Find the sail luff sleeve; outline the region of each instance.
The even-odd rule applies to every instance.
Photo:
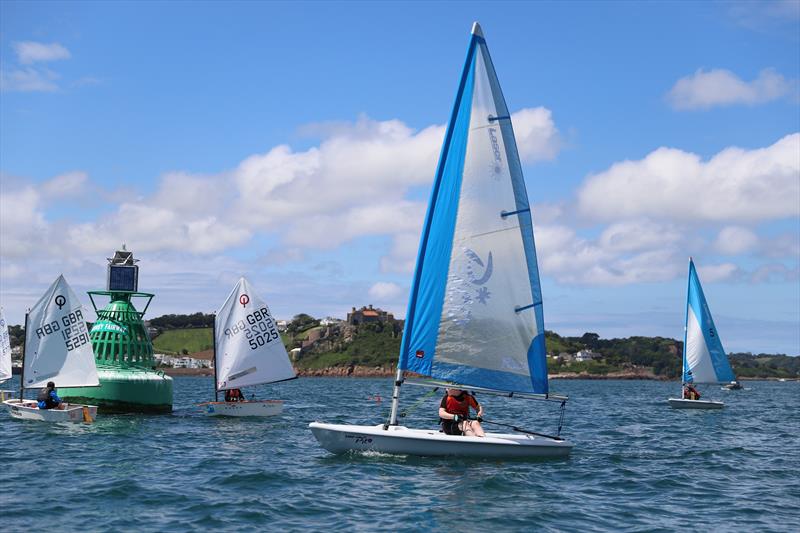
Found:
[[[450,256],[458,204],[459,192],[468,136],[473,78],[475,48],[478,37],[472,35],[456,98],[441,152],[419,248],[412,291],[410,295],[400,353],[399,364],[401,369],[429,375],[434,354]]]

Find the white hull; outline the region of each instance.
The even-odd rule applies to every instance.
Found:
[[[48,422],[84,422],[84,408],[88,411],[88,415],[94,420],[97,414],[97,406],[61,403],[65,409],[39,409],[36,401],[28,400],[11,399],[3,402],[12,418],[27,420],[34,420]]]
[[[262,417],[280,415],[283,411],[283,401],[279,400],[262,400],[260,401],[222,402],[210,402],[199,404],[203,409],[203,413],[209,416],[253,417]]]
[[[447,435],[437,430],[412,429],[401,426],[391,426],[385,431],[383,425],[371,426],[332,424],[314,422],[308,425],[313,434],[324,448],[330,452],[336,454],[352,451],[374,451],[392,454],[430,456],[457,456],[503,458],[558,457],[568,456],[574,445],[566,441],[525,434],[507,434],[487,433],[487,437],[475,437]]]
[[[673,409],[721,409],[725,406],[723,402],[704,400],[693,400],[685,399],[669,398],[668,401],[670,405]]]

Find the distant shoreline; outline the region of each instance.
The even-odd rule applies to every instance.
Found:
[[[396,369],[389,367],[367,367],[355,365],[344,367],[328,367],[320,369],[309,369],[295,368],[298,377],[394,377]],[[660,381],[679,381],[663,376],[658,376],[649,371],[642,370],[638,371],[614,372],[606,374],[590,374],[586,372],[576,373],[562,373],[550,374],[549,378],[555,380],[637,380]],[[214,376],[214,368],[173,368],[163,367],[158,369],[170,376]],[[770,377],[740,377],[738,381],[777,381],[782,378]],[[786,378],[786,381],[797,381],[791,378]]]

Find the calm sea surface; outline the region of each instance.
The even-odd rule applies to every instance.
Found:
[[[748,390],[725,392],[710,387],[705,395],[726,401],[723,411],[675,411],[663,401],[677,392],[678,384],[641,381],[554,381],[553,389],[570,395],[563,434],[577,446],[567,460],[514,461],[419,458],[376,454],[333,456],[319,447],[306,425],[313,420],[377,424],[388,413],[391,379],[304,378],[259,389],[258,396],[285,399],[284,416],[259,420],[206,418],[192,404],[209,399],[213,385],[211,378],[175,378],[174,414],[158,416],[101,416],[94,425],[51,425],[13,420],[0,412],[0,531],[22,531],[36,526],[58,531],[126,530],[131,531],[237,530],[456,531],[676,531],[800,531],[800,382],[747,382]],[[487,417],[544,432],[555,432],[558,421],[558,404],[483,396]],[[433,426],[440,395],[426,397],[404,420],[408,426]],[[429,391],[406,385],[402,404],[409,408]],[[2,388],[14,388],[16,379]]]

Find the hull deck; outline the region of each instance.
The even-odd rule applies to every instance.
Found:
[[[3,402],[12,418],[27,420],[32,420],[48,422],[85,422],[85,410],[92,421],[96,418],[98,406],[63,403],[64,409],[39,409],[36,401],[28,400],[11,399]]]
[[[721,409],[724,407],[724,403],[715,401],[705,400],[693,400],[673,398],[669,398],[668,401],[670,405],[673,409]]]
[[[283,411],[283,400],[261,400],[259,401],[221,402],[209,402],[198,404],[203,410],[202,412],[209,416],[253,417],[262,417],[280,415]]]
[[[391,426],[385,430],[383,425],[371,426],[332,424],[313,422],[309,426],[313,434],[324,448],[330,452],[336,454],[352,451],[374,451],[392,454],[430,456],[455,456],[509,458],[552,457],[561,457],[569,455],[573,445],[566,441],[524,434],[509,434],[487,433],[485,437],[472,437],[447,435],[433,429],[413,429],[402,426]]]

